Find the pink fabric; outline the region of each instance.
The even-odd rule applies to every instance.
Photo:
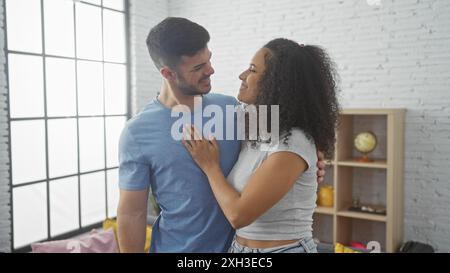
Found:
[[[67,239],[67,240],[52,241],[40,243],[35,243],[31,245],[33,253],[117,253],[118,251],[117,245],[113,229],[109,228],[111,229],[98,231],[94,230],[89,233],[78,238]]]

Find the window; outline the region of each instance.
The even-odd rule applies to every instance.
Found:
[[[127,22],[127,2],[123,0],[5,0],[7,43],[7,64],[8,74],[11,163],[13,251],[26,250],[34,242],[55,239],[88,230],[102,222],[107,217],[115,217],[118,200],[118,142],[120,133],[129,115],[128,97]]]

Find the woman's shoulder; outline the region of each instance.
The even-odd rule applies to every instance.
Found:
[[[311,137],[310,139],[305,132],[299,128],[292,128],[289,132],[281,135],[279,140],[277,141],[278,143],[270,149],[268,155],[272,154],[276,152],[285,151],[292,152],[299,155],[301,157],[307,162],[308,166],[314,166],[317,159],[316,147]]]
[[[298,145],[305,146],[305,145],[309,146],[311,145],[315,147],[314,141],[301,129],[296,127],[292,127],[289,132],[284,132],[286,133],[281,134],[279,142],[281,143],[279,144],[290,145]]]

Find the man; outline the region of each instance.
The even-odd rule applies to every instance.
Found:
[[[163,77],[163,83],[158,97],[153,100],[136,116],[127,123],[121,135],[119,147],[119,174],[120,196],[118,211],[118,237],[121,252],[142,252],[145,244],[145,229],[147,217],[147,201],[150,188],[162,210],[153,227],[150,252],[224,252],[229,248],[234,232],[221,210],[212,192],[206,177],[193,160],[180,141],[174,140],[171,134],[172,125],[178,119],[171,116],[171,110],[178,105],[185,105],[195,112],[194,97],[203,96],[201,110],[208,105],[217,105],[225,112],[226,105],[238,105],[235,98],[218,94],[209,94],[211,89],[210,76],[215,72],[210,62],[211,53],[207,46],[210,36],[205,28],[185,18],[167,18],[151,29],[147,39],[147,44],[151,58]],[[239,140],[219,140],[221,168],[226,176],[230,172],[239,155],[240,145]],[[323,179],[323,162],[319,162],[318,180]],[[203,124],[211,118],[202,117]]]

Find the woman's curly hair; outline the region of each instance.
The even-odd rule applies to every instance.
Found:
[[[279,38],[269,42],[263,47],[271,51],[265,58],[266,69],[258,83],[259,92],[255,105],[279,105],[279,132],[289,137],[292,128],[296,127],[302,130],[308,138],[313,140],[318,150],[322,151],[328,157],[332,157],[334,153],[335,135],[339,110],[339,106],[337,98],[337,74],[333,63],[323,48],[311,45],[301,45],[291,40]]]

